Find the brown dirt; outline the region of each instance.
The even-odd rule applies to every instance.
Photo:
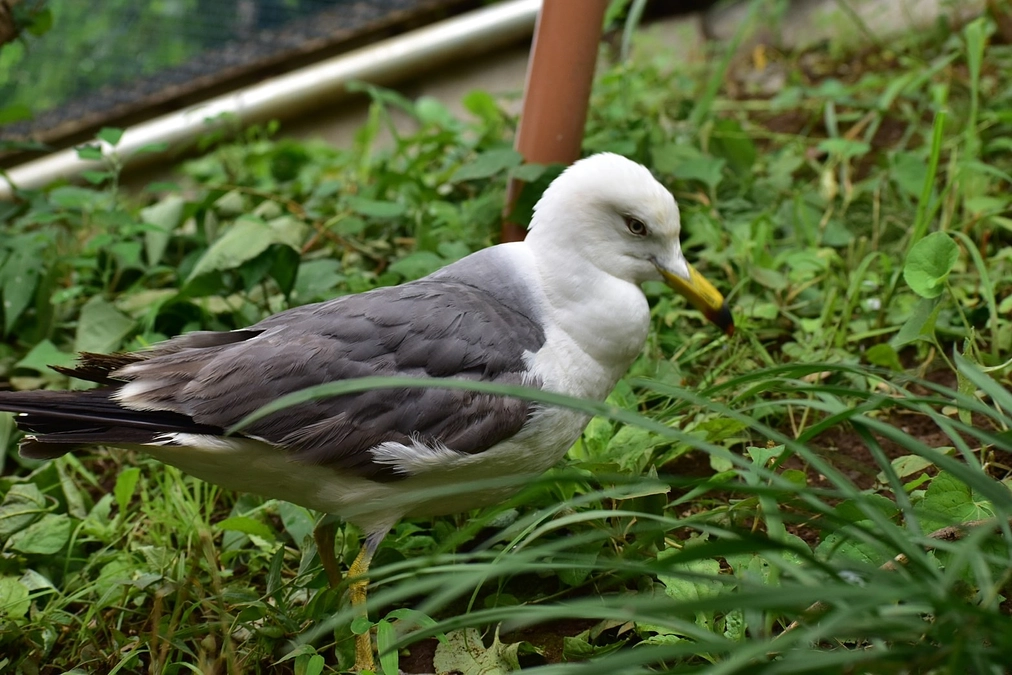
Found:
[[[429,638],[412,644],[409,648],[400,653],[398,666],[402,673],[414,675],[434,672],[433,662],[438,642],[437,638]]]
[[[814,438],[808,444],[810,448],[862,490],[874,489],[878,484],[877,476],[881,470],[863,437],[848,423],[832,427]],[[920,413],[897,408],[886,412],[878,418],[932,448],[952,447],[953,442],[947,433],[931,418]],[[661,473],[689,480],[705,478],[714,474],[708,454],[698,451],[691,451],[670,462],[660,469]],[[817,544],[824,535],[811,514],[796,512],[796,522],[788,523],[788,529],[811,545]],[[799,457],[793,456],[785,461],[782,468],[804,471],[809,487],[832,488],[831,482]],[[1012,464],[1012,452],[1000,449],[991,449],[987,469],[994,478],[1000,480],[1006,477]],[[877,434],[872,434],[889,460],[911,454],[907,448]],[[925,379],[952,388],[956,387],[955,377],[949,370],[940,370],[928,374]],[[972,423],[978,428],[993,429],[993,424],[984,417],[975,415]],[[979,448],[979,442],[974,438],[963,436],[970,448]],[[689,488],[672,490],[671,497],[676,498],[685,493]],[[914,389],[914,394],[927,395],[932,393],[925,389]],[[784,503],[785,511],[789,516],[792,510],[790,504]],[[930,475],[937,472],[932,466],[923,471]],[[724,496],[731,497],[733,492],[727,491]]]
[[[563,661],[563,645],[565,637],[574,637],[598,624],[597,620],[581,619],[563,619],[557,621],[531,626],[501,635],[500,639],[507,643],[524,641],[532,645],[537,651],[537,655],[531,655],[531,663],[522,665],[531,666],[549,663],[559,663]]]

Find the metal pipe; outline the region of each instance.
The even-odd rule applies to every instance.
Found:
[[[558,163],[569,164],[579,158],[605,13],[610,0],[545,0],[538,17],[527,73],[522,111],[515,146],[527,162],[543,164]],[[517,241],[524,239],[524,228],[507,220],[523,184],[512,178],[508,187],[501,240]]]
[[[138,150],[151,144],[164,143],[174,150],[208,132],[240,122],[247,124],[309,112],[348,96],[346,84],[354,79],[384,86],[455,60],[462,60],[511,44],[532,34],[541,0],[511,0],[474,11],[309,66],[126,129],[115,150],[126,166],[133,167],[165,157],[169,153],[145,153],[135,157]],[[22,189],[36,189],[62,178],[70,178],[84,171],[105,169],[101,161],[80,160],[72,147],[15,167],[6,172],[6,182],[0,174],[0,201],[13,198],[13,184]]]

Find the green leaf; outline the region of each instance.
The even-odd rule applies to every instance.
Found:
[[[756,161],[757,153],[755,145],[737,120],[726,118],[720,118],[715,120],[709,146],[712,152],[725,158],[735,172],[744,175],[748,175]]]
[[[135,322],[117,310],[115,306],[100,296],[93,296],[82,308],[77,327],[74,346],[76,352],[107,353],[121,348],[123,339],[134,329]]]
[[[893,347],[898,349],[917,340],[929,341],[933,340],[935,324],[942,304],[935,300],[926,298],[919,301],[911,315],[890,342]]]
[[[894,471],[899,478],[905,478],[911,475],[934,465],[930,459],[917,455],[905,455],[893,459],[890,463]],[[884,471],[877,474],[877,479],[880,483],[887,484],[887,477]]]
[[[105,127],[98,132],[96,136],[99,140],[103,141],[114,147],[119,144],[123,134],[123,130],[118,128]]]
[[[652,158],[655,169],[662,174],[668,174],[676,178],[684,180],[695,180],[703,183],[712,189],[716,187],[721,181],[726,160],[705,155],[693,146],[683,143],[668,143],[652,150]]]
[[[976,397],[977,388],[973,381],[964,371],[964,369],[957,367],[956,373],[957,377],[957,392],[971,399]],[[959,417],[962,422],[967,425],[972,425],[972,415],[971,411],[963,407],[959,407],[958,412]],[[969,338],[964,341],[964,347],[962,355],[967,362],[972,362],[972,344]],[[4,446],[0,443],[0,450]]]
[[[896,350],[893,346],[887,343],[881,343],[870,347],[864,352],[864,356],[868,363],[888,368],[898,372],[902,372],[903,368]]]
[[[979,495],[967,484],[950,473],[942,471],[933,479],[927,489],[921,506],[927,513],[926,522],[930,522],[933,527],[938,528],[953,524],[991,518],[995,516],[994,508],[990,501]]]
[[[288,246],[274,246],[268,273],[276,282],[281,293],[287,296],[292,292],[299,270],[300,254],[298,250]]]
[[[20,103],[16,104],[11,104],[0,107],[0,125],[10,124],[16,122],[32,119],[32,111],[27,105]]]
[[[15,483],[9,490],[0,506],[0,538],[6,539],[16,532],[23,529],[33,523],[46,512],[46,499],[38,487],[31,483]]]
[[[340,272],[341,266],[339,261],[328,258],[304,262],[299,266],[294,286],[293,296],[298,305],[327,298],[333,295],[332,290],[345,280],[345,276]]]
[[[140,215],[142,221],[149,226],[145,230],[145,250],[148,263],[152,267],[158,264],[161,260],[172,233],[181,223],[186,200],[178,195],[170,195],[159,202],[141,210]]]
[[[319,654],[313,654],[311,655],[302,655],[296,657],[295,666],[295,671],[296,675],[321,675],[326,664],[324,657]]]
[[[296,668],[298,668],[299,659],[307,659],[318,654],[316,650],[312,645],[303,643],[297,646],[275,662],[275,665],[295,659],[296,661]]]
[[[618,650],[628,643],[628,638],[600,645],[593,644],[588,640],[590,631],[585,631],[574,637],[563,636],[563,655],[566,661],[584,661],[594,658],[598,658]]]
[[[308,509],[285,501],[278,501],[277,508],[286,532],[290,535],[297,546],[302,549],[304,543],[307,539],[312,537],[315,526],[315,519]]]
[[[52,202],[66,209],[79,210],[96,209],[109,201],[109,195],[95,189],[73,186],[62,186],[52,190],[49,195]]]
[[[866,142],[853,140],[842,138],[827,138],[818,143],[817,148],[829,154],[845,159],[862,156],[866,154],[870,151],[870,145]]]
[[[377,647],[382,673],[387,674],[400,673],[399,666],[399,656],[397,650],[390,648],[396,643],[397,639],[396,631],[392,623],[386,620],[380,620],[376,626],[376,633]]]
[[[380,219],[392,219],[402,216],[406,210],[402,204],[396,202],[375,200],[356,196],[349,196],[346,200],[349,207],[355,212],[365,216]]]
[[[959,252],[958,246],[946,232],[936,232],[924,237],[913,246],[907,256],[903,270],[904,279],[914,292],[924,298],[936,298],[943,292],[945,282],[957,261]]]
[[[757,446],[751,446],[746,448],[747,453],[757,467],[765,468],[769,468],[772,460],[778,459],[785,452],[785,446],[781,444],[773,447]]]
[[[414,106],[414,112],[419,121],[425,124],[431,124],[444,129],[454,129],[460,126],[459,121],[440,100],[431,96],[423,95],[416,100]]]
[[[117,477],[114,489],[114,494],[121,516],[125,516],[131,499],[136,491],[136,487],[140,477],[140,469],[137,467],[131,467],[120,472]]]
[[[20,249],[15,249],[3,263],[0,267],[0,300],[2,300],[2,313],[4,318],[3,335],[9,334],[17,320],[31,303],[37,287],[39,278],[39,261],[32,250]]]
[[[821,240],[824,245],[832,247],[840,248],[848,246],[854,239],[854,235],[841,220],[834,218],[830,218],[822,232]]]
[[[782,274],[775,270],[757,266],[752,268],[751,272],[752,280],[767,288],[778,291],[786,289],[788,285],[788,279]]]
[[[86,505],[86,498],[71,475],[70,464],[62,462],[54,462],[52,466],[54,466],[59,478],[59,483],[65,499],[68,513],[75,518],[82,519],[86,517],[89,509]]]
[[[724,618],[724,626],[723,635],[728,639],[735,642],[740,642],[745,640],[747,636],[746,632],[747,624],[743,610],[736,609],[727,613]]]
[[[826,536],[815,549],[816,555],[825,560],[839,560],[864,563],[868,565],[879,566],[888,556],[881,549],[870,543],[852,538],[841,532],[832,532]],[[868,520],[862,520],[853,524],[863,526],[867,529],[874,529],[874,524]]]
[[[23,619],[30,609],[29,589],[22,584],[16,576],[0,576],[0,615],[10,620]]]
[[[207,249],[188,276],[188,282],[206,273],[237,268],[244,263],[257,257],[271,245],[279,242],[279,234],[264,222],[251,216],[246,216],[240,218],[219,238]]]
[[[928,167],[926,158],[917,154],[906,152],[898,152],[893,158],[890,176],[900,191],[917,200],[923,191],[928,172]]]
[[[286,245],[298,253],[299,252],[309,230],[309,226],[294,216],[288,215],[282,215],[268,221],[267,225],[275,232],[275,243]]]
[[[99,171],[90,170],[81,172],[81,176],[86,180],[93,185],[99,185],[111,179],[115,176],[115,173],[111,171]]]
[[[22,368],[36,371],[43,374],[52,373],[49,367],[51,365],[70,367],[76,363],[76,357],[72,354],[61,351],[47,339],[40,342],[34,347],[20,360],[15,364],[15,368]]]
[[[266,524],[252,518],[245,516],[234,516],[225,519],[217,523],[217,527],[222,530],[239,532],[243,534],[252,535],[259,537],[268,541],[274,541],[275,537],[274,534]]]
[[[420,278],[437,270],[444,266],[446,262],[442,257],[430,251],[416,251],[393,263],[389,266],[388,270],[408,280]]]
[[[351,237],[362,233],[367,228],[368,224],[364,219],[356,216],[349,215],[340,219],[335,226],[335,231],[340,235],[344,237]]]
[[[47,7],[33,13],[31,17],[31,22],[26,26],[26,30],[35,37],[39,37],[43,35],[52,28],[54,21],[52,10]]]
[[[583,583],[590,575],[600,554],[596,551],[595,552],[585,553],[571,552],[566,557],[565,564],[558,566],[555,571],[560,581],[565,584],[572,587],[576,587]]]
[[[220,215],[228,217],[237,217],[246,213],[247,209],[246,199],[243,193],[239,190],[232,190],[219,197],[214,203],[215,211]]]
[[[14,414],[4,412],[0,412],[0,475],[3,472],[7,457],[8,448],[12,447],[12,442],[16,427]]]
[[[484,152],[471,161],[460,166],[451,177],[450,182],[456,182],[487,178],[518,166],[524,161],[520,153],[512,149],[498,149]]]
[[[102,150],[98,146],[92,145],[85,145],[74,148],[79,159],[89,161],[101,161],[104,156]]]
[[[533,182],[539,180],[545,173],[548,168],[545,164],[529,163],[516,167],[512,172],[512,177],[523,182]]]
[[[674,572],[683,572],[687,576],[679,576],[658,574],[658,579],[664,584],[666,594],[673,600],[677,602],[690,602],[713,597],[720,593],[723,588],[723,584],[715,578],[720,574],[720,564],[717,560],[704,558],[681,563],[668,563],[667,568]],[[657,560],[661,561],[680,552],[676,549],[665,549],[657,553]]]
[[[487,125],[499,124],[503,117],[503,114],[495,98],[485,90],[479,89],[475,89],[470,91],[462,97],[461,102],[466,110],[480,119]]]
[[[65,514],[46,514],[38,521],[15,533],[8,539],[7,546],[22,553],[41,555],[52,555],[61,550],[67,543],[70,536],[72,523],[70,517]]]

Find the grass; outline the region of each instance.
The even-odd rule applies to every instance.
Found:
[[[543,673],[732,672],[1003,672],[1012,660],[1010,582],[1012,571],[1012,404],[1007,357],[1012,353],[1012,232],[1009,145],[1012,52],[987,17],[952,32],[940,26],[876,50],[849,52],[832,47],[731,58],[726,52],[694,67],[639,50],[599,72],[584,149],[619,152],[651,166],[681,201],[685,250],[730,296],[739,331],[723,339],[660,285],[648,287],[655,327],[642,356],[605,405],[557,400],[597,414],[565,462],[497,509],[398,524],[379,550],[372,570],[371,613],[384,671],[490,673],[523,668]],[[138,199],[117,189],[115,167],[88,176],[89,186],[56,185],[0,207],[1,381],[17,388],[77,386],[44,367],[68,362],[75,350],[135,349],[188,329],[234,329],[287,306],[413,279],[494,241],[509,169],[532,181],[517,210],[522,219],[555,169],[525,165],[510,148],[515,122],[481,91],[467,96],[468,120],[456,120],[437,102],[370,88],[373,112],[350,149],[273,138],[272,128],[250,130],[238,139],[211,139],[208,153],[181,165],[177,185],[151,185]],[[40,464],[17,458],[12,420],[0,415],[0,542],[0,670],[15,672],[336,672],[351,665],[352,632],[369,629],[327,585],[311,533],[319,515],[293,505],[224,492],[139,455],[109,450]],[[358,552],[359,532],[342,524],[335,545],[346,562]],[[415,118],[417,130],[399,134],[388,121],[393,108]],[[784,84],[766,92],[763,77],[779,73]]]

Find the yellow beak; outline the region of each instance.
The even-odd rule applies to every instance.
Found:
[[[709,320],[720,328],[729,336],[734,334],[734,324],[732,316],[724,298],[718,290],[691,265],[687,265],[688,275],[687,279],[674,272],[667,269],[658,264],[657,268],[667,284],[677,292],[682,295]]]

